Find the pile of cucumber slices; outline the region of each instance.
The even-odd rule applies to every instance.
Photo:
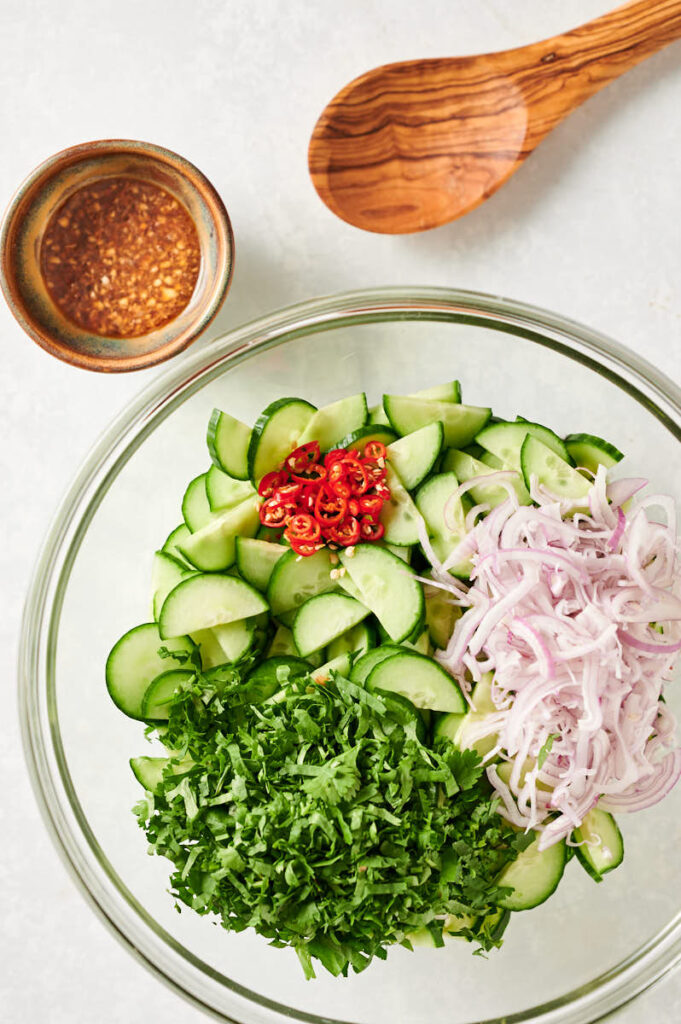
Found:
[[[430,730],[465,745],[467,706],[456,681],[432,658],[433,649],[446,647],[459,612],[444,593],[423,584],[429,568],[420,546],[424,525],[433,551],[442,562],[464,537],[466,509],[482,502],[491,508],[508,499],[507,489],[484,477],[505,469],[521,504],[530,504],[530,478],[578,506],[587,494],[598,465],[612,466],[623,457],[615,447],[591,435],[575,434],[562,439],[547,427],[519,418],[512,422],[494,419],[490,408],[463,405],[459,383],[454,381],[409,395],[384,395],[381,404],[370,409],[363,392],[319,408],[300,398],[284,398],[269,404],[252,428],[220,410],[213,410],[206,434],[211,466],[189,483],[182,500],[182,522],[153,555],[151,621],[135,626],[116,642],[106,662],[106,686],[115,705],[130,718],[157,724],[168,718],[168,703],[193,674],[186,657],[197,656],[204,674],[225,665],[247,664],[254,700],[272,699],[285,677],[308,674],[319,683],[338,673],[368,687],[390,693],[397,712],[415,724],[424,740]],[[386,530],[381,541],[333,551],[326,546],[305,558],[260,524],[257,484],[299,445],[315,439],[323,452],[334,448],[361,449],[374,438],[386,445],[389,498],[380,517]],[[509,910],[532,906],[549,896],[561,876],[566,854],[562,843],[542,881],[536,858],[547,857],[531,847],[510,867],[517,895]],[[160,759],[141,757],[130,762],[139,781],[153,792]],[[621,861],[621,838],[612,840],[610,862],[584,864],[598,878]],[[459,483],[480,478],[467,496],[451,501]],[[450,571],[465,580],[471,567],[464,561]]]

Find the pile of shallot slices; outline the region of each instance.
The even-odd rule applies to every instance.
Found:
[[[488,779],[501,798],[500,811],[514,826],[541,831],[540,849],[569,836],[594,805],[611,812],[639,810],[658,802],[681,776],[681,752],[675,734],[676,724],[661,695],[681,646],[681,577],[678,572],[675,509],[669,496],[634,497],[647,482],[639,479],[607,484],[605,470],[599,468],[585,508],[579,511],[533,484],[531,491],[536,506],[519,506],[511,483],[514,473],[499,472],[464,483],[451,498],[453,502],[475,484],[504,485],[509,498],[490,511],[482,504],[468,512],[466,537],[444,564],[437,561],[423,529],[422,541],[434,571],[427,583],[451,591],[451,600],[463,610],[446,649],[435,655],[458,681],[469,700],[473,685],[486,672],[493,671],[492,700],[495,710],[479,719],[468,738],[495,737],[495,746],[486,756]],[[452,577],[447,570],[468,556],[473,564],[470,587]],[[501,761],[511,762],[509,782],[501,780],[496,768]]]

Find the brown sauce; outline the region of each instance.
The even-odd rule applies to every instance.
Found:
[[[187,306],[194,290],[200,267],[200,244],[195,224],[185,207],[166,190],[152,183],[128,177],[114,177],[100,180],[82,187],[63,202],[50,218],[41,245],[41,271],[50,296],[66,317],[84,330],[103,336],[127,338],[143,335],[170,322]]]

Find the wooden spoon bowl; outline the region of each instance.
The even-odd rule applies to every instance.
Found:
[[[325,108],[312,133],[308,157],[312,182],[325,204],[342,219],[365,230],[383,233],[407,233],[425,230],[447,223],[474,209],[501,186],[554,127],[594,93],[661,48],[681,37],[681,0],[637,0],[575,30],[529,46],[479,56],[399,62],[373,69],[344,87]]]

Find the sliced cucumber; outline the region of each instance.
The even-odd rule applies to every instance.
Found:
[[[444,456],[441,467],[443,471],[453,471],[460,482],[465,482],[497,472],[495,468],[491,467],[467,453],[456,449],[449,449]],[[488,504],[492,509],[508,499],[508,493],[505,488],[494,482],[488,483],[481,480],[476,485],[471,487],[468,493],[476,504]],[[515,491],[519,504],[531,505],[531,499],[520,473],[514,470],[514,477],[508,481]]]
[[[301,658],[293,656],[272,656],[263,661],[247,676],[246,681],[245,698],[252,703],[258,703],[268,699],[290,680],[307,675],[311,667],[308,662]]]
[[[418,526],[420,518],[418,510],[395,470],[388,463],[387,467],[386,482],[392,494],[381,510],[380,520],[385,529],[384,538],[385,542],[402,546],[416,544],[419,539],[419,533]]]
[[[290,629],[283,625],[278,625],[274,636],[267,651],[266,657],[269,658],[275,656],[297,656],[297,650],[293,639],[293,635]]]
[[[254,497],[256,492],[249,480],[240,480],[229,476],[216,466],[212,466],[206,474],[205,483],[206,496],[212,513],[218,512],[235,507],[250,497]]]
[[[211,521],[212,515],[206,492],[205,482],[207,473],[203,473],[192,480],[187,487],[182,500],[182,515],[188,530],[193,534]]]
[[[474,749],[480,757],[484,757],[496,746],[498,739],[497,734],[493,733],[483,737],[475,737],[475,730],[489,715],[497,710],[491,695],[493,672],[484,674],[479,682],[475,686],[471,695],[472,706],[462,718],[458,729],[455,735],[450,737],[459,749]],[[504,763],[498,767],[498,772],[501,778],[507,767],[510,773],[510,764]]]
[[[368,676],[376,665],[397,653],[401,653],[402,649],[400,645],[394,644],[384,644],[379,647],[370,650],[356,661],[351,670],[350,678],[353,682],[364,684]]]
[[[259,614],[268,609],[267,602],[257,590],[244,581],[234,577],[203,574],[197,574],[179,584],[168,596],[162,607],[159,622],[159,633],[162,638],[181,636]]]
[[[145,790],[154,794],[159,793],[164,771],[169,762],[169,758],[163,757],[159,757],[139,756],[141,757],[131,758],[129,762],[132,771],[136,779]]]
[[[183,684],[187,683],[196,678],[196,672],[184,669],[172,669],[158,675],[150,684],[145,693],[142,701],[141,714],[144,719],[150,721],[163,721],[169,718],[168,706]]]
[[[256,625],[258,620],[257,616],[237,620],[213,626],[211,630],[224,656],[223,660],[233,663],[237,663],[245,657],[251,649],[255,640]]]
[[[439,664],[428,657],[409,650],[386,659],[375,666],[370,673],[365,683],[371,690],[385,690],[399,694],[407,698],[417,708],[450,713],[464,712],[466,705],[465,700],[457,683]]]
[[[597,436],[583,433],[569,434],[565,439],[565,445],[570,457],[577,467],[587,470],[595,474],[599,465],[609,468],[615,465],[624,458],[623,453],[613,445]]]
[[[217,667],[223,666],[229,661],[218,641],[217,637],[213,629],[204,629],[206,630],[195,631],[192,635],[192,639],[198,646],[201,659],[202,670],[205,672]]]
[[[491,415],[491,409],[446,402],[392,395],[384,395],[383,405],[392,427],[402,436],[409,434],[435,421],[441,421],[444,431],[444,442],[446,446],[460,448],[470,443],[487,423]]]
[[[341,563],[361,595],[362,603],[374,613],[393,641],[398,643],[420,630],[424,614],[423,590],[412,569],[386,549],[370,544],[362,544],[353,548],[349,548],[339,553]]]
[[[362,452],[367,443],[374,441],[378,441],[387,446],[398,438],[396,432],[389,427],[370,423],[353,432],[340,441],[337,447],[352,450],[358,450]]]
[[[374,647],[376,639],[374,630],[368,623],[362,621],[343,634],[335,638],[329,645],[326,654],[328,659],[332,660],[344,654],[349,653],[359,656],[363,656],[369,650]]]
[[[475,441],[487,451],[501,460],[503,467],[521,471],[521,450],[524,440],[528,435],[536,438],[569,463],[570,458],[563,442],[553,431],[540,424],[522,420],[514,422],[501,421],[490,424],[476,435]],[[460,444],[451,447],[461,448]]]
[[[369,614],[369,609],[347,595],[338,593],[328,593],[312,597],[301,606],[294,621],[292,630],[295,644],[300,655],[304,657],[326,646],[337,637],[349,630]]]
[[[390,427],[390,422],[381,403],[368,409],[368,424],[373,425]]]
[[[234,565],[236,554],[236,536],[253,537],[260,524],[258,506],[253,499],[249,498],[238,506],[216,515],[204,526],[178,545],[182,554],[193,566],[204,572],[224,571]]]
[[[266,473],[278,468],[282,462],[298,444],[301,436],[316,410],[312,404],[297,398],[283,398],[272,403],[266,408],[258,419],[253,429],[248,450],[248,466],[250,479],[256,485]]]
[[[447,472],[430,477],[418,490],[415,497],[416,506],[423,517],[434,553],[440,561],[444,562],[465,536],[465,515],[461,498],[452,498],[459,484],[454,472]],[[471,570],[470,559],[464,559],[448,570],[454,575],[467,578]]]
[[[286,553],[275,565],[267,590],[267,598],[273,615],[280,619],[283,613],[297,608],[311,597],[337,588],[337,581],[331,578],[330,574],[334,567],[331,561],[329,549],[323,548],[311,556],[305,557],[299,556],[292,550]]]
[[[432,470],[443,446],[444,434],[442,423],[437,420],[388,445],[387,450],[388,459],[406,489],[411,490],[417,487]]]
[[[562,499],[585,500],[593,484],[546,445],[529,434],[523,443],[521,451],[521,466],[526,487],[530,492],[532,478],[535,478],[538,484],[544,487],[552,494]]]
[[[168,536],[162,547],[162,551],[173,556],[175,558],[180,560],[185,564],[187,564],[179,549],[178,545],[190,536],[191,532],[184,522],[172,530]]]
[[[412,703],[409,699],[396,692],[390,692],[383,690],[381,694],[381,698],[390,712],[392,718],[397,720],[405,731],[412,732],[421,743],[425,742],[427,730],[423,714]]]
[[[441,649],[446,649],[453,632],[455,624],[461,613],[461,608],[452,603],[454,596],[439,588],[432,587],[425,593],[425,619],[432,644]]]
[[[327,451],[338,446],[342,439],[363,427],[366,423],[368,415],[366,396],[363,392],[342,399],[317,410],[307,424],[297,443],[302,444],[315,440],[319,442],[322,451]]]
[[[266,591],[275,566],[282,556],[286,554],[290,549],[285,546],[247,537],[237,536],[235,543],[235,556],[238,569],[243,578],[261,591]]]
[[[232,477],[242,480],[248,480],[248,450],[251,437],[251,429],[241,421],[218,409],[214,409],[207,428],[207,445],[213,463],[224,472]]]
[[[347,677],[350,671],[352,657],[346,652],[340,654],[324,663],[318,668],[312,670],[311,677],[315,682],[322,685],[330,681],[334,673]]]
[[[418,637],[414,641],[408,640],[403,641],[402,645],[417,652],[418,653],[430,656],[431,652],[430,638],[428,630],[424,629]]]
[[[183,579],[194,574],[194,570],[187,567],[184,561],[180,562],[177,558],[167,552],[157,551],[154,555],[152,566],[152,607],[154,619],[158,620],[162,605],[169,592]]]
[[[385,543],[385,547],[397,557],[406,563],[409,564],[411,560],[412,547]]]
[[[506,470],[513,468],[505,464],[501,459],[489,452],[483,450],[479,457],[480,461],[484,464],[495,470]],[[517,472],[520,472],[519,466],[517,470]]]
[[[447,739],[458,746],[457,739],[458,732],[462,722],[467,715],[464,713],[448,713],[438,717],[433,730],[434,740],[441,737]]]
[[[517,856],[516,860],[505,867],[497,879],[497,886],[513,888],[513,892],[497,901],[497,905],[510,911],[518,911],[531,909],[541,904],[554,893],[562,877],[566,862],[566,845],[564,841],[558,842],[542,851],[538,849],[538,835],[531,844]]]
[[[460,404],[461,400],[461,386],[458,380],[447,382],[414,392],[410,393],[410,397]]]
[[[140,719],[143,699],[146,691],[153,679],[166,670],[182,667],[182,662],[171,657],[162,659],[158,650],[163,647],[170,651],[189,655],[195,648],[194,643],[181,631],[171,640],[162,640],[157,623],[147,623],[133,628],[124,634],[113,647],[107,659],[105,674],[107,688],[112,699],[118,708],[131,718]]]
[[[576,847],[576,856],[589,875],[597,882],[602,881],[604,875],[621,864],[624,856],[623,838],[614,818],[611,814],[595,807],[588,812],[580,825],[573,833],[574,840],[582,845]]]

